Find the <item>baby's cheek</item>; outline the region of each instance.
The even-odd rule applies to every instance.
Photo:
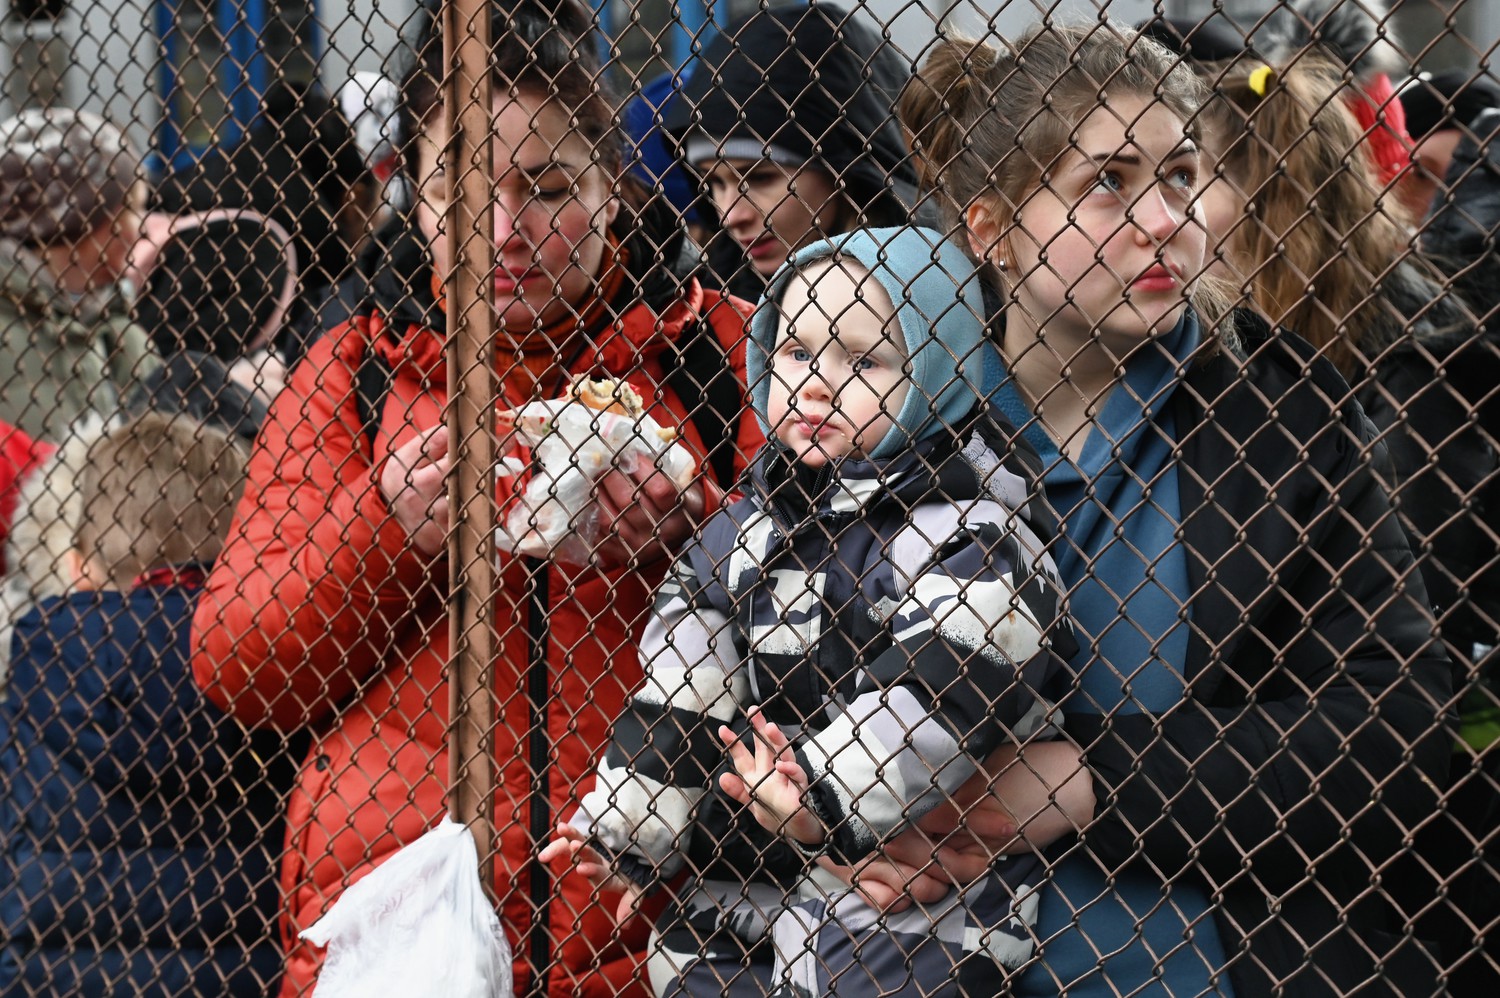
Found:
[[[778,439],[782,439],[781,435],[788,411],[788,407],[783,400],[777,398],[776,390],[773,386],[771,397],[767,403],[765,411],[765,419],[772,429],[772,435]]]

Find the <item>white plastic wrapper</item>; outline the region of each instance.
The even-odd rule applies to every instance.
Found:
[[[570,397],[531,403],[511,413],[517,434],[532,448],[539,467],[497,531],[497,545],[500,550],[572,564],[588,564],[601,534],[595,496],[595,480],[612,468],[631,470],[639,457],[655,465],[680,490],[687,488],[698,471],[694,456],[678,442],[676,431],[664,428],[648,415],[598,409]],[[517,474],[520,469],[506,463],[498,470],[501,476]],[[639,399],[626,385],[624,390],[634,400]]]
[[[512,995],[512,954],[497,916],[479,881],[477,847],[468,828],[448,818],[346,890],[330,910],[299,937],[328,951],[313,998],[367,998],[389,995],[404,998],[500,998]]]

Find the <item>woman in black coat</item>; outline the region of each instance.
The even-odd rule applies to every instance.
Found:
[[[1229,314],[1200,279],[1209,249],[1199,214],[1202,85],[1155,42],[1092,29],[1038,28],[1008,48],[952,39],[934,49],[901,102],[917,155],[1003,295],[1002,376],[994,398],[1043,456],[1045,497],[1060,515],[1062,540],[1054,550],[1082,647],[1071,694],[1061,703],[1067,729],[1082,747],[1082,779],[1059,788],[1055,806],[1038,816],[1008,812],[1004,771],[962,799],[969,835],[947,839],[960,814],[929,820],[887,850],[910,867],[961,882],[994,853],[1027,846],[1045,850],[1053,873],[1039,900],[1040,959],[1009,984],[1016,996],[1145,993],[1262,995],[1433,994],[1438,973],[1383,900],[1383,881],[1406,836],[1434,811],[1449,749],[1435,722],[1451,698],[1451,671],[1409,543],[1379,477],[1385,449],[1338,371],[1304,342],[1246,313]]]
[[[350,267],[364,235],[362,224],[373,180],[355,143],[352,129],[336,106],[316,88],[299,89],[287,84],[269,92],[263,113],[236,145],[214,148],[165,177],[153,194],[152,210],[175,216],[222,209],[247,209],[273,221],[291,235],[297,252],[300,292],[277,345],[294,360],[304,346],[290,336],[316,324],[312,316]]]

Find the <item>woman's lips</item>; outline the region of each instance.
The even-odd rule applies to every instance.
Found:
[[[534,282],[544,275],[535,267],[523,269],[516,269],[502,268],[496,270],[493,282],[495,293],[509,293],[524,285]]]
[[[1170,269],[1163,265],[1159,264],[1150,268],[1131,284],[1131,289],[1146,292],[1154,292],[1171,291],[1177,289],[1181,283],[1180,278]]]
[[[782,245],[778,239],[773,236],[764,236],[745,246],[746,255],[753,259],[763,259],[784,252]]]

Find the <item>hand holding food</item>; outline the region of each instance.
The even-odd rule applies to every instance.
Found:
[[[697,464],[691,453],[677,441],[677,430],[659,425],[645,410],[641,397],[627,382],[605,379],[579,379],[564,398],[535,402],[501,415],[502,428],[508,424],[533,451],[535,470],[516,503],[507,511],[496,537],[501,550],[577,564],[589,564],[600,537],[596,481],[611,469],[631,470],[644,458],[680,490],[686,489],[697,474]],[[521,469],[503,465],[501,474],[513,474]]]
[[[426,555],[434,556],[444,550],[451,520],[451,511],[447,480],[453,465],[453,456],[450,452],[448,427],[440,424],[417,435],[395,450],[381,470],[379,486],[394,516],[412,539],[413,546]]]

